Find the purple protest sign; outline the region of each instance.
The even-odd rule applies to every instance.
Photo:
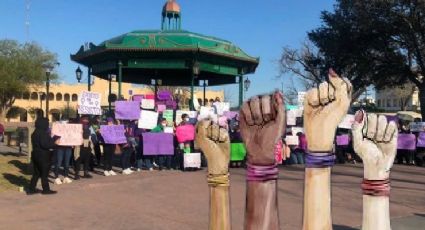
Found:
[[[106,144],[120,144],[125,143],[128,141],[127,140],[124,133],[125,133],[124,125],[101,125],[100,130],[100,132]]]
[[[174,148],[173,135],[168,133],[143,133],[143,155],[174,155]]]
[[[138,120],[140,117],[140,102],[136,101],[116,101],[115,104],[115,118],[121,120]]]
[[[164,101],[171,100],[172,98],[172,96],[170,92],[165,90],[163,91],[159,91],[157,94],[157,98],[160,100]]]
[[[236,115],[237,117],[239,113],[234,111],[226,111],[222,114],[230,120],[236,117]]]
[[[338,135],[336,138],[337,147],[338,146],[345,146],[349,145],[349,135],[345,134],[343,135]]]
[[[143,98],[144,100],[145,98],[145,96],[143,95],[133,95],[132,98],[133,101],[137,101],[141,102]]]
[[[398,136],[397,145],[397,149],[404,150],[415,150],[416,148],[416,138],[414,134],[399,134]]]
[[[425,132],[420,132],[418,138],[417,143],[417,147],[420,147],[425,148]]]
[[[388,124],[390,121],[394,121],[397,125],[398,121],[398,117],[396,116],[394,116],[386,115],[387,120]]]

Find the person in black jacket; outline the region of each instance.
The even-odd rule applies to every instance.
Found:
[[[53,138],[49,136],[49,122],[47,118],[38,118],[35,123],[35,130],[32,134],[31,138],[33,149],[31,156],[34,168],[32,177],[29,189],[28,194],[33,194],[37,192],[36,187],[39,178],[41,177],[42,187],[43,189],[42,194],[54,194],[57,192],[50,190],[48,179],[48,175],[50,167],[52,153],[51,150],[55,147],[58,142],[58,138],[53,139]]]

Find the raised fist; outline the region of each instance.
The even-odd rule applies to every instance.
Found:
[[[230,144],[228,132],[226,129],[222,128],[217,124],[215,124],[210,120],[203,120],[198,123],[197,127],[196,142],[206,156],[208,163],[208,173],[212,175],[223,175],[228,173],[228,167],[230,159]]]
[[[308,144],[308,150],[313,152],[328,152],[332,149],[336,128],[346,114],[351,101],[351,96],[352,86],[348,79],[339,77],[331,68],[329,71],[329,82],[324,82],[320,84],[318,88],[314,88],[308,91],[306,97],[304,104],[304,124],[306,136]]]
[[[398,134],[397,125],[392,121],[388,123],[386,117],[382,115],[378,116],[375,114],[367,114],[362,111],[358,111],[355,116],[355,121],[352,128],[353,138],[353,147],[355,152],[362,158],[364,166],[364,178],[368,180],[383,180],[388,179],[391,167],[392,167],[397,150],[397,140]]]
[[[242,137],[247,148],[248,155],[247,158],[248,163],[255,165],[272,165],[276,163],[275,158],[274,151],[277,141],[281,137],[286,126],[285,119],[285,111],[283,101],[283,97],[281,93],[277,92],[271,95],[256,96],[245,102],[244,103],[240,111],[240,128]]]

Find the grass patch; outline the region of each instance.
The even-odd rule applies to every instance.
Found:
[[[28,188],[31,175],[28,165],[28,156],[11,153],[0,153],[0,192],[11,191],[19,191],[19,187]]]

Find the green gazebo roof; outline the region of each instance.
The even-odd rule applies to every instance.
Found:
[[[151,79],[161,79],[164,85],[170,85],[187,86],[191,85],[192,68],[195,62],[199,67],[199,74],[195,81],[208,80],[208,86],[235,83],[237,76],[245,74],[254,73],[259,63],[259,58],[254,58],[232,43],[226,40],[178,29],[164,29],[167,25],[167,18],[163,18],[163,30],[136,30],[105,41],[96,46],[92,43],[81,47],[77,53],[71,56],[71,60],[91,68],[92,74],[107,80],[109,74],[117,74],[117,63],[122,62],[122,82],[150,84]],[[178,28],[180,22],[174,26]]]

